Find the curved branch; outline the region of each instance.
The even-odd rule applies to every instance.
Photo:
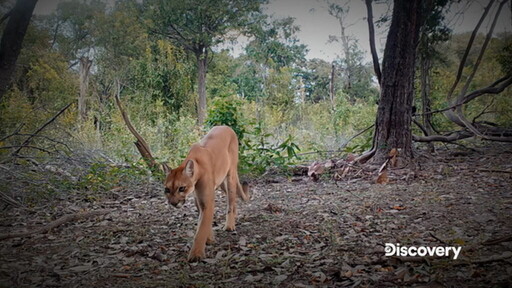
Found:
[[[457,103],[445,108],[431,111],[423,113],[416,115],[422,115],[438,113],[443,112],[454,109],[471,101],[480,96],[488,94],[498,94],[504,91],[508,86],[512,85],[512,73],[499,79],[490,85],[484,88],[476,90],[468,94],[462,99],[460,103]],[[495,85],[501,84],[499,87]]]
[[[171,169],[164,163],[160,164],[156,161],[152,154],[148,144],[143,138],[137,131],[132,124],[126,112],[123,107],[119,97],[120,93],[121,85],[117,79],[117,91],[115,95],[115,100],[118,107],[121,113],[123,119],[127,127],[133,135],[137,140],[134,144],[140,153],[143,158],[151,169],[159,169],[166,173]]]
[[[456,79],[453,84],[447,96],[448,101],[450,99],[461,78],[463,70],[464,67],[468,56],[473,44],[475,38],[481,25],[486,17],[495,0],[491,0],[488,5],[484,10],[484,12],[481,17],[479,21],[475,27],[471,35],[465,51],[458,68]]]
[[[367,9],[367,15],[368,13],[367,19],[369,31],[369,36],[370,48],[373,62],[374,70],[375,73],[379,84],[381,83],[381,71],[377,52],[375,42],[375,31],[373,23],[373,19],[372,0],[365,0],[365,2]]]
[[[469,132],[465,130],[459,130],[461,131],[456,131],[451,133],[447,135],[438,135],[422,136],[414,135],[412,136],[414,141],[417,142],[452,142],[474,136],[474,134]]]
[[[371,150],[366,152],[359,156],[355,159],[354,160],[355,163],[364,163],[366,162],[375,155],[377,149],[374,146]]]
[[[375,124],[372,124],[372,125],[362,130],[354,135],[350,138],[343,144],[341,145],[340,149],[342,149],[348,145],[352,140],[366,132],[375,126]]]
[[[428,132],[424,126],[415,119],[413,117],[412,122],[416,125],[417,125],[418,128],[423,132],[425,136],[427,136],[431,133],[428,133]]]
[[[494,18],[491,26],[489,30],[483,43],[476,61],[474,65],[473,64],[472,72],[468,78],[460,93],[458,99],[457,97],[457,102],[461,101],[466,93],[477,71],[482,60],[484,54],[489,43],[491,39],[500,14],[502,9],[504,5],[507,1],[502,1],[499,5]]]
[[[512,85],[512,74],[510,74],[498,80],[489,86],[472,92],[471,93],[464,96],[461,103],[457,106],[467,103],[480,96],[487,94],[496,94],[500,93],[505,90],[508,86]],[[501,82],[501,86],[495,86]]]

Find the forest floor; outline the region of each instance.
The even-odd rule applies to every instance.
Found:
[[[161,183],[151,182],[119,188],[93,196],[74,193],[64,198],[53,200],[39,207],[9,208],[1,212],[0,233],[30,230],[43,226],[64,215],[109,208],[108,214],[68,222],[45,233],[37,233],[30,236],[0,240],[0,287],[316,287],[512,287],[512,145],[493,144],[471,150],[444,150],[433,156],[419,156],[418,167],[390,170],[388,184],[375,184],[376,175],[355,167],[342,181],[334,182],[328,175],[315,182],[306,176],[291,176],[267,175],[251,181],[252,199],[245,203],[240,202],[236,233],[223,231],[225,196],[218,191],[214,227],[217,242],[207,247],[207,259],[199,263],[187,263],[186,259],[197,222],[197,210],[191,198],[180,210],[165,203]],[[462,247],[457,259],[453,259],[454,255],[425,257],[385,256],[386,242],[403,246]]]

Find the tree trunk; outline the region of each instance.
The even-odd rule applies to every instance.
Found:
[[[429,136],[433,134],[434,130],[432,124],[432,115],[430,112],[432,111],[431,107],[430,90],[431,92],[430,79],[431,61],[428,56],[422,55],[420,61],[420,81],[421,89],[422,111],[422,124],[425,131],[425,136]],[[435,147],[433,143],[429,143],[428,146],[430,151],[433,152],[435,151]]]
[[[90,69],[92,65],[92,61],[87,57],[81,57],[79,63],[80,61],[79,78],[79,89],[80,87],[78,102],[79,119],[79,123],[83,123],[87,118],[87,108],[86,101],[88,90],[89,79]]]
[[[335,91],[334,87],[335,83],[335,65],[333,61],[331,68],[331,71],[329,87],[329,93],[331,105],[332,110],[333,110],[334,112],[336,103],[335,100]]]
[[[339,21],[340,26],[341,28],[340,37],[342,44],[345,60],[346,68],[345,66],[346,76],[344,85],[344,89],[347,90],[351,89],[352,84],[353,64],[352,57],[350,49],[348,36],[346,36],[345,31],[345,27],[344,25],[342,16],[340,16]]]
[[[197,74],[198,78],[198,110],[197,108],[198,116],[198,120],[197,122],[199,126],[203,126],[206,116],[206,111],[207,107],[206,98],[206,83],[207,63],[208,59],[207,58],[207,52],[205,49],[201,49],[196,55],[198,70]]]
[[[22,43],[28,27],[35,6],[38,0],[18,0],[10,13],[9,20],[3,32],[0,44],[0,102],[9,88],[14,72],[17,59],[22,47]]]
[[[373,17],[372,0],[365,0],[365,2],[367,9],[367,20],[369,31],[369,41],[372,58],[373,65],[375,74],[377,78],[379,84],[381,84],[381,71],[375,43],[375,31],[373,23]]]
[[[412,136],[411,130],[414,83],[416,48],[418,41],[419,31],[422,24],[423,1],[417,0],[394,0],[392,20],[385,47],[382,72],[381,95],[377,115],[374,145],[376,149],[374,160],[379,162],[386,158],[390,150],[394,148],[400,149],[400,156],[407,160],[413,157]]]

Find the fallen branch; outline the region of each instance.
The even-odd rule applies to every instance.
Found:
[[[127,127],[132,134],[137,140],[134,144],[145,161],[152,171],[156,170],[160,170],[167,174],[170,169],[167,164],[163,163],[158,163],[153,156],[149,147],[149,146],[143,138],[137,131],[132,124],[125,110],[124,109],[120,100],[120,96],[121,84],[117,80],[117,91],[115,95],[115,100],[118,107],[121,113],[123,119]]]
[[[510,235],[508,236],[502,237],[497,239],[489,240],[486,241],[481,244],[486,246],[491,245],[495,245],[504,242],[508,242],[512,241],[512,235]],[[508,173],[512,173],[511,171],[507,171]]]
[[[14,151],[10,156],[13,157],[13,156],[17,156],[21,149],[27,146],[34,137],[45,128],[54,121],[63,113],[74,103],[72,102],[71,102],[63,108],[55,115],[51,118],[33,133],[21,144],[19,148]]]
[[[423,136],[413,135],[413,141],[418,142],[452,142],[474,136],[474,134],[469,132],[465,130],[461,130],[459,131],[454,131],[447,135],[435,135]]]
[[[391,259],[394,259],[399,261],[403,263],[405,262],[409,262],[418,263],[424,262],[428,264],[429,263],[433,260],[437,259],[441,259],[441,257],[437,256],[394,256],[390,256]]]
[[[369,159],[373,157],[376,151],[376,148],[374,147],[369,151],[368,151],[357,157],[354,161],[356,163],[364,163],[368,161]]]
[[[5,149],[20,148],[25,148],[37,150],[50,154],[52,154],[52,152],[46,149],[39,147],[31,145],[15,145],[11,146],[6,146],[0,147],[0,149]]]
[[[508,251],[507,251],[502,254],[497,255],[493,255],[486,258],[473,260],[465,259],[461,259],[461,261],[459,262],[453,263],[454,266],[458,266],[474,264],[485,264],[489,263],[494,262],[504,261],[510,258],[512,258],[512,252]]]
[[[441,243],[446,245],[447,243],[447,242],[439,238],[433,234],[434,233],[429,232],[429,235],[433,238],[440,242]]]
[[[21,131],[22,127],[26,124],[24,123],[21,124],[16,128],[14,132],[1,138],[0,137],[0,142],[2,142],[9,138],[13,136],[18,135],[19,131]]]
[[[0,201],[5,202],[5,203],[14,207],[21,207],[22,205],[22,204],[5,194],[1,192],[0,193]]]
[[[512,257],[512,252],[508,251],[504,253],[499,255],[494,255],[486,258],[480,259],[472,260],[465,258],[459,261],[452,264],[454,266],[458,266],[476,264],[484,264],[494,262],[504,261]],[[428,263],[434,260],[440,260],[445,259],[445,257],[433,256],[423,256],[425,257],[417,256],[404,256],[400,257],[396,256],[390,256],[390,258],[404,262],[423,262]]]
[[[504,253],[499,255],[494,255],[487,258],[471,261],[471,263],[476,264],[481,264],[493,262],[502,261],[512,257],[512,253],[509,252],[511,251],[508,251]]]
[[[512,171],[508,170],[492,169],[478,169],[475,171],[482,172],[488,172],[499,173],[503,173],[512,174]],[[512,239],[512,236],[509,237]]]
[[[357,133],[350,138],[343,144],[341,145],[340,149],[342,149],[346,147],[352,140],[366,132],[372,128],[375,127],[375,124],[372,124],[372,125],[368,127]]]
[[[330,150],[326,150],[324,151],[314,151],[299,153],[295,154],[298,156],[301,156],[315,154],[323,154],[323,153],[327,154],[342,153],[342,151]]]
[[[73,214],[65,215],[50,223],[42,227],[34,229],[29,231],[8,233],[4,234],[0,234],[0,240],[5,240],[5,239],[26,237],[35,234],[43,234],[65,223],[93,217],[102,215],[107,214],[111,212],[111,210],[105,210],[98,210],[85,212],[81,212]]]

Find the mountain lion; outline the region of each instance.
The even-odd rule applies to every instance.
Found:
[[[214,212],[215,189],[220,187],[227,196],[227,210],[226,221],[224,229],[228,231],[235,230],[236,205],[237,195],[245,201],[249,200],[248,186],[245,182],[243,186],[239,182],[237,167],[238,163],[238,140],[236,134],[229,126],[215,126],[199,143],[193,144],[187,156],[180,166],[169,172],[164,183],[165,187],[165,194],[170,204],[176,207],[181,207],[189,194],[195,191],[195,201],[199,211],[199,222],[191,250],[188,256],[188,262],[198,261],[205,257],[205,244],[214,242],[214,236],[212,228]]]

